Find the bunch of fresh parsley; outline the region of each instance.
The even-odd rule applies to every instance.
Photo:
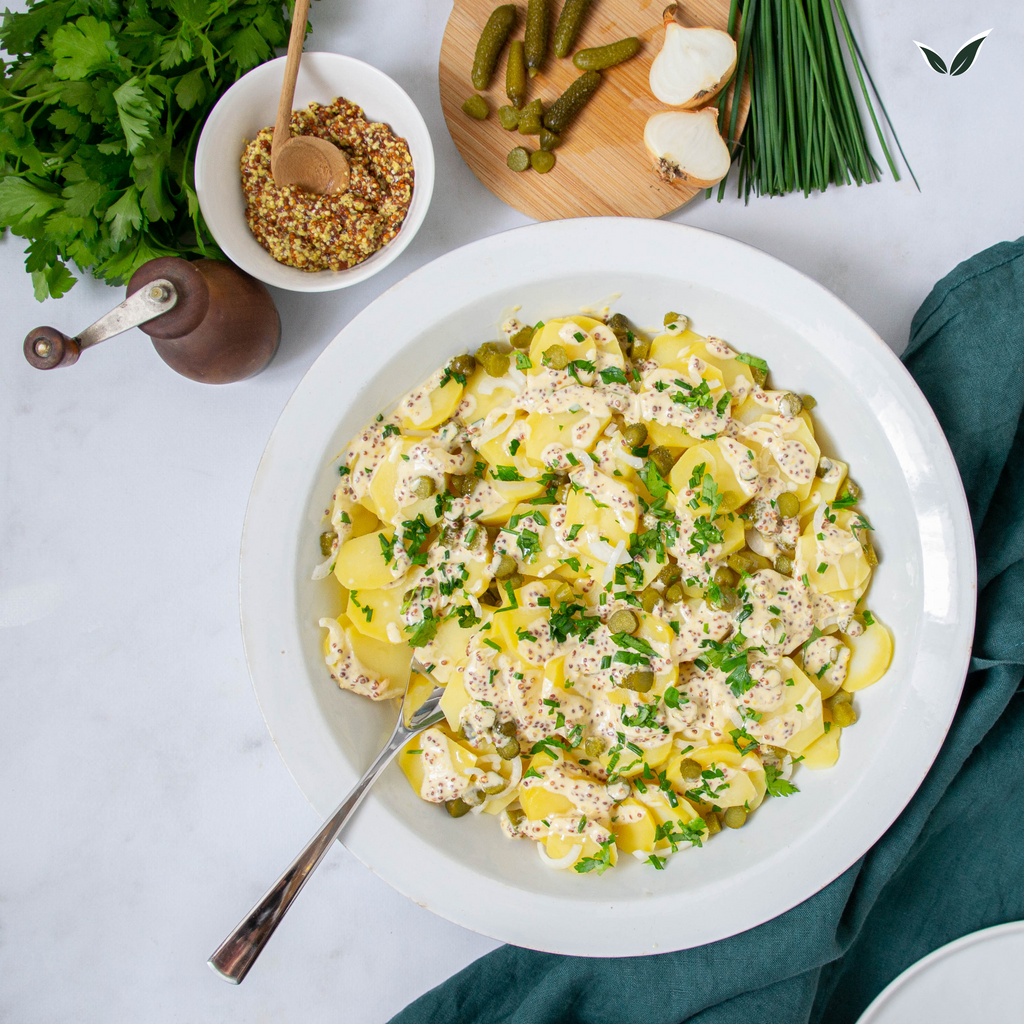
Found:
[[[32,273],[36,298],[61,297],[75,282],[69,263],[111,283],[123,283],[144,262],[159,256],[221,256],[202,219],[194,188],[194,157],[200,131],[209,111],[226,89],[245,72],[273,56],[289,35],[288,5],[279,0],[33,0],[25,13],[4,12],[0,43],[14,59],[4,63],[0,99],[0,225],[29,240],[25,267]]]

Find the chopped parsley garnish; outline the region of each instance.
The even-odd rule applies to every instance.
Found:
[[[603,383],[608,384],[613,383],[628,384],[628,380],[625,373],[621,368],[615,367],[609,367],[599,371],[599,375]]]
[[[394,559],[394,547],[397,538],[393,536],[389,539],[381,532],[378,536],[385,564],[389,564]]]
[[[344,466],[340,466],[338,470],[339,476],[344,477],[350,475],[351,471],[350,467]]]
[[[620,705],[620,719],[623,725],[630,727],[643,728],[657,728],[658,701],[653,702],[655,703],[638,705],[635,714],[629,715],[626,705]]]
[[[799,792],[798,788],[787,780],[781,778],[781,769],[773,765],[765,765],[765,780],[767,795],[785,797]]]
[[[396,435],[400,435],[401,432],[397,426],[393,424],[387,424],[383,429],[382,434],[382,438],[386,439],[391,436]]]
[[[521,445],[521,441],[517,438],[513,438],[509,444],[509,453],[514,457]]]
[[[582,528],[582,524],[577,523],[572,525],[567,534],[567,539],[571,541],[577,537]]]
[[[693,532],[690,538],[690,547],[687,554],[705,555],[712,544],[719,544],[723,542],[723,536],[721,530],[705,516],[700,516],[695,520]]]
[[[596,366],[592,361],[580,359],[569,361],[567,368],[568,372],[578,383],[582,384],[579,375],[581,373],[592,373],[596,371]]]
[[[689,703],[688,699],[685,695],[681,695],[675,686],[668,686],[663,695],[663,700],[666,706],[670,708],[675,709],[679,707],[681,703]]]
[[[459,385],[465,386],[467,381],[465,374],[455,371],[449,364],[445,369],[439,381],[437,388],[445,388],[452,380],[456,381]]]
[[[749,734],[745,726],[734,730],[730,730],[729,735],[732,737],[733,743],[739,753],[744,756],[749,753],[753,753],[757,751],[759,746],[759,742],[756,738]]]
[[[411,633],[408,642],[411,647],[416,648],[424,646],[434,640],[440,621],[434,617],[432,609],[428,606],[424,608],[424,618],[422,622],[414,626],[406,626],[406,631]]]
[[[769,368],[767,362],[763,359],[747,353],[741,353],[735,357],[737,362],[741,362],[761,371],[767,373]]]
[[[514,466],[509,466],[499,465],[492,468],[492,476],[499,481],[508,482],[515,482],[525,480],[519,472]]]
[[[692,821],[684,822],[682,820],[670,821],[657,826],[655,834],[655,842],[663,840],[668,841],[673,853],[678,852],[679,845],[683,843],[689,843],[696,847],[702,847],[706,827],[702,818],[698,818]],[[675,831],[677,825],[680,831]]]
[[[574,865],[574,870],[580,873],[588,873],[596,870],[598,876],[612,866],[611,859],[611,850],[615,840],[611,838],[601,842],[599,853],[595,856],[584,857]]]
[[[518,351],[516,353],[516,365],[519,370],[524,370],[534,367],[532,361],[526,352]]]
[[[672,492],[672,488],[664,478],[653,461],[647,458],[639,475],[641,481],[655,500],[664,498]]]
[[[747,664],[747,650],[741,648],[739,644],[745,641],[741,634],[737,634],[737,638],[723,643],[708,639],[702,640],[701,645],[704,649],[701,657],[695,660],[694,664],[703,671],[712,668],[726,674],[726,683],[737,698],[750,690],[755,684],[749,672]]]
[[[665,859],[659,857],[654,854],[652,854],[647,858],[646,863],[650,864],[658,870],[664,870]]]
[[[874,619],[871,612],[867,610],[863,611],[863,619],[866,625],[873,625],[875,620]]]
[[[857,500],[852,494],[847,493],[837,498],[830,503],[833,510],[844,510],[852,508],[856,504]]]

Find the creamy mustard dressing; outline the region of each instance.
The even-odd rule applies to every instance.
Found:
[[[348,444],[329,516],[332,533],[314,574],[328,575],[351,541],[354,517],[376,513],[390,582],[378,566],[367,589],[393,594],[384,623],[326,619],[328,668],[340,687],[380,700],[398,693],[382,665],[362,664],[353,651],[357,631],[402,647],[462,694],[445,722],[415,739],[422,799],[480,812],[496,799],[504,834],[556,846],[546,865],[600,872],[611,863],[606,848],[673,801],[688,808],[679,823],[739,804],[752,811],[773,778],[788,779],[796,756],[822,732],[822,699],[847,681],[852,653],[844,638],[863,634],[860,600],[870,572],[864,553],[866,525],[808,493],[816,476],[833,495],[847,473],[845,463],[814,455],[806,416],[793,416],[790,394],[754,383],[756,361],[711,336],[673,354],[672,365],[625,357],[616,328],[568,321],[546,336],[572,353],[569,361],[512,350],[507,372],[495,378],[479,367],[461,392],[439,391],[443,367]],[[678,459],[680,434],[715,451],[709,467],[672,490],[650,451],[661,442]],[[716,757],[698,778],[676,774],[680,761],[718,743],[743,759]],[[507,341],[527,328],[514,309],[504,312],[500,332]],[[634,447],[625,440],[637,423],[648,428],[648,440]],[[682,316],[662,330],[671,336],[690,328]],[[745,775],[769,779],[753,790]],[[810,681],[794,669],[786,656],[795,657]]]

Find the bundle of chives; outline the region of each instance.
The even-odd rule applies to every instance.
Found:
[[[899,142],[854,37],[841,0],[732,0],[728,29],[739,40],[735,81],[740,83],[750,67],[751,107],[742,139],[736,140],[739,104],[734,104],[726,124],[726,89],[719,98],[719,127],[738,165],[738,194],[748,201],[751,194],[775,196],[797,191],[825,190],[829,184],[862,184],[880,180],[882,170],[873,157],[847,70],[847,59],[852,66],[883,154],[894,179],[900,178],[877,118],[865,79],[865,74],[898,146]],[[719,185],[719,202],[724,196],[725,180]],[[839,35],[846,44],[845,56]]]

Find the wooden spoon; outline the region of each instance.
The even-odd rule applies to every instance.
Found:
[[[293,186],[319,195],[336,194],[346,191],[349,185],[350,173],[348,160],[343,151],[327,140],[305,135],[291,136],[290,127],[296,81],[304,43],[310,0],[296,0],[292,22],[282,88],[272,140],[271,157],[271,169],[276,185]]]

